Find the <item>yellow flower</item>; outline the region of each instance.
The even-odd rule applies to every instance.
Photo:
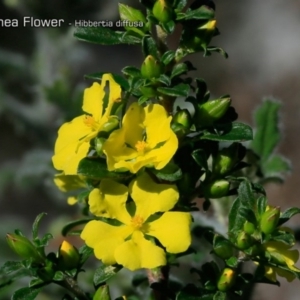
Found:
[[[135,173],[143,167],[154,167],[161,170],[171,159],[178,147],[178,141],[176,136],[170,126],[171,118],[160,104],[153,104],[149,105],[144,108],[134,102],[129,108],[124,116],[121,129],[116,130],[112,133],[104,144],[103,151],[107,157],[108,170],[111,171],[117,169],[126,169],[133,173]]]
[[[166,264],[166,259],[165,252],[162,248],[155,245],[151,237],[156,237],[169,253],[177,253],[184,252],[189,246],[191,242],[190,227],[191,217],[189,213],[177,212],[166,212],[175,206],[179,196],[176,185],[166,184],[156,184],[145,172],[130,183],[129,189],[124,185],[113,181],[109,179],[103,179],[100,184],[100,187],[93,190],[90,195],[89,199],[90,211],[95,215],[99,217],[105,217],[118,220],[122,225],[114,226],[99,220],[90,221],[85,227],[81,234],[81,238],[85,241],[88,246],[94,249],[95,256],[107,265],[118,263],[131,270],[135,270],[141,268],[154,268]],[[126,208],[126,203],[128,196],[129,192],[135,204],[135,213],[130,215]],[[164,212],[161,216],[153,220],[151,216],[158,212]]]
[[[63,124],[58,131],[58,137],[55,146],[55,153],[52,158],[54,166],[57,170],[63,170],[65,175],[72,175],[77,173],[77,168],[80,161],[83,158],[88,154],[91,139],[95,138],[99,132],[105,128],[105,124],[108,122],[113,104],[121,99],[121,88],[114,80],[111,74],[104,74],[102,78],[101,84],[95,83],[89,88],[85,89],[82,110],[87,113],[75,118],[70,122]],[[104,108],[105,89],[107,80],[109,83],[109,97],[107,106],[105,112],[103,112]]]
[[[265,250],[270,254],[272,262],[282,266],[286,267],[292,271],[296,272],[300,272],[300,270],[295,265],[299,258],[299,251],[295,249],[290,251],[291,246],[288,245],[282,242],[275,241],[265,242],[264,246]],[[270,281],[277,282],[276,275],[281,277],[285,277],[289,283],[297,277],[295,275],[287,270],[284,270],[279,267],[268,265],[270,266],[265,266],[265,275]]]

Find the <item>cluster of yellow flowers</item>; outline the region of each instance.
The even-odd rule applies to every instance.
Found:
[[[186,251],[191,243],[190,225],[191,217],[190,213],[170,211],[178,201],[179,195],[176,185],[156,182],[146,171],[144,167],[162,169],[173,157],[178,147],[178,140],[170,126],[171,118],[160,104],[151,104],[143,107],[133,102],[124,115],[120,127],[112,131],[104,143],[102,149],[109,171],[129,171],[133,174],[137,174],[128,186],[110,179],[102,179],[99,186],[91,191],[89,195],[89,208],[91,213],[96,216],[95,220],[88,222],[80,235],[88,246],[94,249],[95,256],[107,265],[118,263],[131,270],[142,268],[154,268],[166,264],[166,251],[170,253],[178,253]],[[84,114],[61,126],[55,146],[55,153],[53,157],[53,163],[56,169],[63,172],[57,175],[55,182],[61,189],[65,189],[63,177],[72,176],[80,183],[82,178],[77,173],[79,162],[84,158],[93,154],[90,143],[101,132],[105,131],[110,120],[118,117],[111,114],[115,107],[121,100],[121,88],[114,80],[111,74],[105,74],[102,78],[101,84],[95,83],[84,91],[83,109]],[[158,247],[156,240],[160,243]]]

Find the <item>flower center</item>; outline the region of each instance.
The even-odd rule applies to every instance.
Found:
[[[134,216],[131,220],[131,226],[136,230],[140,229],[143,225],[144,221],[144,219],[138,215],[136,216]]]
[[[147,146],[147,143],[144,141],[137,141],[137,143],[135,145],[136,150],[139,152],[143,152]]]
[[[98,126],[98,124],[94,118],[94,117],[89,115],[85,115],[85,117],[83,121],[85,125],[89,127],[93,130],[97,130]]]

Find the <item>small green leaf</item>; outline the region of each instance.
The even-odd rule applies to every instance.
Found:
[[[238,232],[239,231],[243,229],[243,226],[246,220],[239,212],[240,210],[243,206],[242,202],[239,198],[236,198],[230,210],[229,215],[229,223],[228,227],[229,231],[229,237],[230,241],[235,242],[235,238]]]
[[[242,204],[246,207],[253,211],[254,211],[256,203],[255,199],[255,195],[253,193],[251,182],[247,181],[249,180],[245,180],[241,182],[238,189],[238,194]],[[253,221],[249,220],[247,220],[251,222]]]
[[[164,85],[169,86],[171,84],[171,80],[167,75],[163,74],[161,74],[157,79],[156,77],[156,81],[159,82],[163,83]]]
[[[73,221],[64,226],[62,230],[62,235],[64,236],[68,235],[69,231],[73,229],[74,227],[85,224],[90,221],[93,220],[89,218],[87,219],[81,219]]]
[[[256,203],[258,213],[260,217],[266,210],[267,204],[267,198],[264,196],[259,196],[261,197],[257,198],[257,205]]]
[[[204,134],[200,137],[201,139],[217,141],[232,141],[241,142],[245,141],[252,140],[252,128],[248,125],[242,123],[236,122],[232,122],[234,123],[223,125],[218,127],[218,129],[223,129],[223,133],[218,134],[214,134],[209,132],[204,132]]]
[[[278,225],[279,226],[286,222],[292,217],[297,214],[300,214],[300,208],[296,207],[293,207],[288,209],[282,213],[279,220]]]
[[[173,69],[171,74],[171,78],[175,78],[173,77],[177,76],[187,73],[188,69],[187,65],[184,63],[180,63],[176,65],[175,65]]]
[[[129,86],[128,82],[123,76],[116,74],[111,74],[114,79],[125,91],[129,90]],[[101,81],[103,75],[107,73],[108,72],[95,72],[97,73],[88,74],[84,75],[85,80],[86,79],[90,79],[97,80]]]
[[[227,59],[229,57],[227,52],[223,50],[223,49],[219,47],[210,46],[206,48],[204,53],[204,57],[207,56],[209,56],[214,52],[220,53],[223,57]]]
[[[142,40],[142,50],[145,57],[149,56],[147,55],[152,55],[153,57],[157,59],[159,58],[159,54],[156,43],[152,37],[150,36],[145,36]]]
[[[274,235],[273,233],[272,237],[272,241],[273,240],[277,241],[282,242],[291,246],[293,246],[295,243],[295,237],[293,233],[284,232],[283,234]]]
[[[161,61],[166,65],[167,65],[175,58],[176,52],[173,50],[169,50],[163,54],[161,58]]]
[[[41,287],[26,287],[18,290],[14,293],[11,299],[14,300],[34,300],[42,289]]]
[[[115,275],[122,269],[122,266],[119,265],[115,266],[108,266],[102,265],[101,267],[97,268],[95,272],[93,281],[95,286],[102,284]]]
[[[249,222],[254,223],[252,224],[256,224],[257,221],[256,218],[254,211],[248,208],[243,207],[241,208],[240,209],[239,214]]]
[[[178,10],[179,11],[181,11],[187,4],[187,0],[175,0],[173,3],[174,8]]]
[[[80,263],[78,264],[82,265],[86,262],[89,257],[93,254],[93,249],[87,246],[88,245],[84,245],[80,248],[79,249],[80,259]]]
[[[177,16],[177,20],[193,20],[191,19],[198,20],[205,20],[205,19],[209,20],[214,18],[214,10],[208,7],[208,6],[203,5],[197,9],[193,10],[190,10],[185,13],[178,13]]]
[[[41,240],[40,243],[39,247],[44,247],[48,245],[49,241],[49,240],[53,239],[53,235],[50,233],[46,233]]]
[[[158,179],[167,181],[172,182],[176,181],[182,178],[182,170],[174,163],[168,163],[165,167],[159,170],[153,169],[151,169],[151,171]]]
[[[132,77],[139,77],[137,78],[141,77],[141,74],[140,69],[137,68],[132,66],[127,66],[122,69],[122,73],[125,75]]]
[[[0,274],[8,275],[9,273],[14,272],[25,267],[24,266],[21,261],[6,261],[3,266],[1,266],[0,270]]]
[[[178,97],[182,96],[183,97],[187,97],[189,93],[190,87],[189,85],[185,84],[180,84],[173,87],[160,87],[156,90],[162,94],[173,97]]]
[[[42,218],[46,215],[48,214],[46,213],[42,213],[38,215],[35,220],[33,224],[32,231],[33,240],[37,239],[38,237],[39,224]]]
[[[116,179],[127,179],[131,177],[132,175],[128,172],[111,172],[107,170],[107,165],[105,160],[97,158],[92,158],[86,157],[80,161],[77,172],[77,174],[82,175],[88,177],[92,179],[115,178]]]
[[[281,105],[279,102],[272,100],[268,99],[255,111],[254,116],[257,129],[253,140],[251,144],[251,148],[259,155],[260,155],[262,160],[267,160],[274,150],[274,149],[280,140],[280,132],[278,126],[278,120],[279,122],[278,113],[279,109]]]
[[[175,27],[175,22],[172,20],[170,20],[170,21],[166,23],[162,23],[161,26],[165,32],[168,32],[166,33],[170,34],[174,31]]]
[[[227,298],[227,294],[224,292],[223,292],[220,291],[216,292],[213,298],[213,300],[226,300]]]
[[[226,260],[226,265],[232,268],[236,268],[238,265],[239,261],[237,257],[233,256]]]
[[[204,150],[202,149],[196,149],[198,150],[194,150],[191,155],[198,165],[206,170],[208,170],[207,157],[207,156]]]

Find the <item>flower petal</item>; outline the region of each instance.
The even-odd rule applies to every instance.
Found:
[[[129,214],[126,209],[126,203],[128,195],[128,190],[126,186],[110,179],[103,179],[100,184],[100,188],[93,189],[89,196],[89,200],[90,210],[94,215],[99,216],[116,219],[120,221],[124,224],[129,224],[131,219]]]
[[[155,268],[166,264],[165,253],[163,249],[155,245],[151,242],[145,239],[140,231],[135,231],[132,236],[131,240],[125,242],[116,248],[115,256],[117,263],[122,265],[130,270],[136,270],[142,268]]]
[[[116,264],[115,251],[118,246],[122,244],[127,237],[132,233],[132,229],[127,226],[113,226],[103,222],[94,220],[86,224],[81,234],[81,238],[86,241],[85,242],[88,246],[94,249],[94,253],[97,258],[102,260],[104,264]]]
[[[78,175],[66,175],[63,173],[59,173],[61,174],[56,174],[54,178],[54,182],[59,189],[64,192],[74,190],[85,187],[86,185],[84,181],[82,176]]]
[[[190,230],[191,216],[189,213],[177,212],[166,212],[158,219],[152,222],[148,223],[148,229],[145,233],[155,237],[159,240],[169,253],[178,253],[183,252],[187,250],[191,243],[191,235]]]
[[[168,184],[159,184],[153,181],[149,175],[145,172],[130,183],[129,190],[132,197],[136,205],[136,211],[135,215],[139,215],[145,220],[154,213],[159,212],[164,212],[169,210],[174,207],[179,198],[179,194],[176,185]]]

